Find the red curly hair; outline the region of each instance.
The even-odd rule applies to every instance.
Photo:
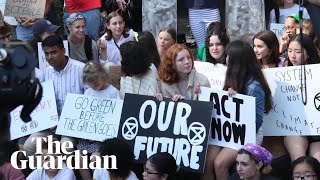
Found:
[[[175,63],[177,54],[181,51],[185,49],[188,51],[192,59],[192,68],[194,68],[194,57],[192,53],[188,47],[182,44],[174,44],[169,48],[164,56],[161,60],[161,62],[159,68],[159,79],[160,79],[164,82],[171,85],[171,84],[176,83],[179,81],[176,71],[176,67]]]

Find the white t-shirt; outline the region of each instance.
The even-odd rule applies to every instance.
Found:
[[[64,162],[63,164],[63,169],[60,169],[55,177],[52,179],[49,178],[45,171],[45,169],[37,169],[32,172],[27,178],[27,180],[62,180],[60,179],[67,180],[76,180],[75,174],[74,174],[73,170],[69,169],[65,164]]]
[[[121,65],[120,58],[120,52],[118,47],[119,47],[124,43],[129,41],[133,41],[134,39],[134,35],[135,33],[131,28],[128,32],[128,37],[121,36],[121,37],[117,43],[116,45],[113,38],[112,39],[108,41],[105,39],[106,35],[105,33],[100,39],[106,44],[107,50],[107,61],[100,60],[100,64],[101,62],[103,65],[107,62],[111,62],[116,65]]]
[[[88,95],[97,97],[101,98],[105,98],[120,99],[120,95],[119,90],[117,90],[114,86],[113,87],[110,83],[107,88],[103,90],[94,90],[91,88],[90,88],[85,91],[84,95]]]
[[[108,171],[105,169],[95,169],[93,175],[93,179],[96,180],[110,180],[110,177]],[[128,177],[127,176],[126,180],[138,180],[137,176],[136,175],[133,171],[130,171],[130,173]]]
[[[294,14],[298,14],[299,12],[299,5],[295,4],[293,7],[284,9],[279,9],[279,22],[280,24],[284,24],[286,17],[291,15]],[[270,23],[276,23],[276,21],[275,10],[273,9],[270,13]],[[310,19],[310,17],[306,9],[304,7],[303,10],[303,17],[306,19]]]

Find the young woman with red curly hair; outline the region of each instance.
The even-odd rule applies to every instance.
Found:
[[[162,94],[155,95],[160,100],[164,97],[172,98],[173,101],[184,100],[182,99],[195,100],[199,99],[197,94],[200,92],[200,86],[210,87],[209,81],[204,75],[199,73],[194,70],[194,57],[189,49],[185,45],[179,44],[173,44],[167,51],[162,60],[160,64],[159,70],[160,88]]]

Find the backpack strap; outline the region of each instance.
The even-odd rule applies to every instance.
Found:
[[[93,57],[92,48],[92,40],[89,36],[85,35],[85,39],[84,46],[86,56],[89,62],[90,61],[91,61]]]
[[[276,23],[279,23],[280,14],[279,7],[275,7],[275,11]]]

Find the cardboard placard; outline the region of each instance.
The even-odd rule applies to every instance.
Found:
[[[208,102],[192,101],[185,100],[176,102],[171,101],[171,99],[165,99],[161,102],[151,96],[146,96],[130,94],[125,94],[123,108],[119,130],[118,137],[128,141],[128,142],[134,149],[135,158],[141,163],[145,163],[150,156],[158,152],[167,152],[173,155],[178,165],[185,170],[193,172],[203,172],[207,149],[208,135],[211,117],[213,104]]]
[[[285,32],[285,28],[284,24],[274,23],[270,23],[270,31],[273,31],[276,35],[280,44],[281,41],[281,38],[282,36]]]
[[[299,135],[320,135],[320,123],[319,119],[320,115],[320,87],[319,83],[320,71],[319,72],[320,66],[318,63],[314,65],[306,65],[305,73],[302,71],[300,66],[277,68],[273,68],[264,70],[265,76],[266,77],[273,96],[273,102],[274,104],[273,109],[269,114],[264,117],[263,130],[265,136],[276,136]],[[303,104],[302,99],[302,95],[307,101],[306,105]],[[301,81],[306,77],[306,83],[301,85]],[[301,94],[301,88],[307,95],[305,98],[305,93]],[[304,90],[306,85],[306,91]]]
[[[20,113],[22,109],[22,106],[20,106],[15,109],[10,113],[11,119],[10,131],[11,135],[11,140],[12,140],[37,132],[56,126],[58,122],[58,118],[57,109],[54,91],[53,85],[53,81],[50,80],[43,83],[42,82],[43,92],[43,96],[39,104],[34,110],[31,114],[32,121],[27,123],[23,122],[20,117]]]
[[[227,67],[225,65],[218,63],[215,65],[211,63],[207,62],[194,61],[194,65],[197,72],[201,73],[207,77],[210,83],[211,87],[211,88],[221,90],[223,89]]]
[[[248,143],[256,143],[256,124],[255,119],[256,115],[255,106],[255,99],[254,97],[237,94],[231,98],[226,91],[216,90],[209,88],[205,87],[201,87],[201,92],[199,95],[199,100],[203,101],[207,101],[214,102],[212,118],[211,129],[209,135],[209,140],[208,144],[213,145],[224,147],[228,147],[233,149],[238,150],[244,145]]]
[[[272,92],[274,107],[273,105],[273,110],[264,116],[263,131],[264,136],[277,136],[300,135],[320,135],[320,123],[314,117],[320,117],[320,105],[319,98],[320,94],[319,77],[320,77],[319,64],[314,65],[306,65],[307,95],[307,106],[303,105],[302,101],[301,90],[301,81],[303,74],[300,66],[263,69],[264,74],[267,81]],[[224,79],[225,74],[216,72],[204,71],[205,68],[199,68],[198,72],[201,72],[209,78],[207,79],[216,79],[218,75],[220,79]],[[207,69],[209,69],[211,65],[207,64]]]
[[[14,17],[4,16],[4,21],[8,23],[10,25],[14,25],[15,27],[18,23]],[[5,6],[6,0],[0,0],[0,10],[3,16],[5,10]]]
[[[57,134],[75,137],[93,140],[102,141],[106,139],[111,138],[117,137],[118,130],[123,101],[118,99],[100,98],[92,96],[88,96],[84,95],[68,93],[65,101],[56,132]]]
[[[43,18],[44,16],[46,0],[6,0],[4,14],[5,16],[20,17],[40,18]]]

